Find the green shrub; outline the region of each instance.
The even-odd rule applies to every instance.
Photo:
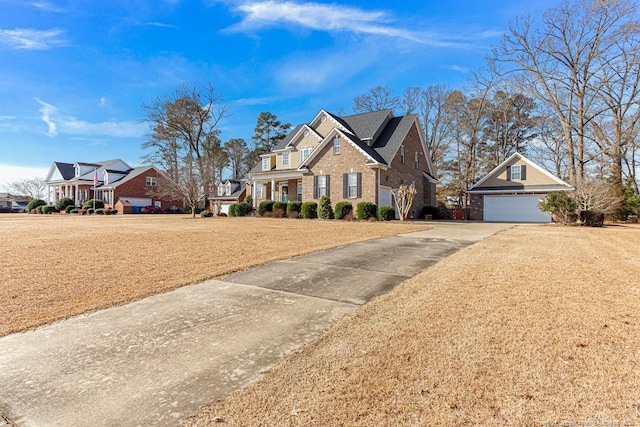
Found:
[[[65,207],[65,211],[67,214],[71,213],[71,211],[75,209],[75,205],[69,205]]]
[[[353,206],[351,202],[345,201],[341,201],[336,204],[335,209],[335,218],[339,220],[345,219],[345,217],[353,211]]]
[[[370,218],[377,218],[377,206],[373,202],[361,202],[357,204],[356,211],[357,218],[360,220],[367,220]]]
[[[105,213],[105,212],[104,208],[98,208],[100,209],[96,209],[95,212],[96,215],[104,215]]]
[[[547,194],[545,198],[539,203],[539,207],[542,211],[550,213],[555,219],[560,221],[564,224],[569,223],[578,206],[576,200],[566,192],[552,192]]]
[[[247,194],[243,201],[248,204],[253,205],[253,199],[251,195],[249,194],[248,196]]]
[[[293,212],[297,212],[298,216],[299,215],[301,210],[302,202],[298,201],[289,201],[286,208],[286,213],[289,218],[291,216]]]
[[[281,218],[286,216],[287,203],[285,202],[284,202],[277,201],[273,203],[272,210],[272,216],[275,217]]]
[[[273,206],[275,202],[271,200],[264,200],[259,204],[258,209],[258,213],[260,216],[264,216],[266,212],[272,212],[273,210]]]
[[[595,227],[603,227],[604,224],[605,214],[601,212],[595,211],[585,210],[587,211],[580,211],[579,216],[581,223],[586,226]]]
[[[94,209],[92,208],[88,208],[87,207],[86,212],[88,215],[92,215],[94,213]]]
[[[72,209],[67,213],[73,214],[77,214],[79,213],[79,209],[78,208],[74,208]]]
[[[319,218],[324,219],[334,219],[334,212],[332,208],[330,198],[326,196],[322,196],[319,201],[317,213]]]
[[[228,216],[231,217],[237,217],[238,215],[238,203],[234,203],[229,206],[228,212]]]
[[[207,210],[203,210],[200,214],[200,216],[204,218],[208,218],[213,216],[213,213],[211,211]]]
[[[41,205],[36,208],[37,213],[42,214],[47,214],[49,211],[49,206],[47,205]]]
[[[56,202],[55,206],[58,211],[67,210],[65,209],[69,206],[73,206],[76,204],[75,203],[71,198],[65,197]]]
[[[304,202],[301,206],[300,216],[303,218],[308,219],[312,219],[317,218],[317,208],[318,206],[316,202]]]
[[[394,207],[390,206],[381,206],[378,210],[378,219],[382,221],[390,221],[395,219],[395,211]]]
[[[250,215],[253,209],[252,205],[249,204],[245,202],[240,202],[242,203],[238,203],[237,212],[237,216],[245,216]]]
[[[40,199],[32,199],[27,205],[26,210],[27,208],[27,212],[30,212],[40,206],[45,205],[46,205],[46,202],[44,200]]]
[[[104,203],[102,200],[98,199],[91,199],[83,203],[82,207],[83,209],[87,209],[91,208],[92,210],[95,206],[95,209],[102,208],[104,208]],[[94,203],[95,201],[95,205],[94,207]]]

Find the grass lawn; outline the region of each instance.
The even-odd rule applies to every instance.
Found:
[[[225,425],[244,426],[378,426],[469,425],[546,426],[577,425],[640,425],[640,227],[621,225],[602,228],[542,226],[518,226],[464,249],[338,321],[318,339],[295,352],[256,383],[211,406],[190,420],[189,426]]]
[[[235,271],[296,255],[369,239],[425,229],[424,225],[413,223],[356,222],[250,218],[196,218],[180,215],[90,216],[2,214],[0,218],[1,241],[0,246],[0,337],[8,334],[93,310],[120,304]]]

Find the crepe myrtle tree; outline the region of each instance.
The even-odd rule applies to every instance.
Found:
[[[414,184],[413,183],[409,185],[403,184],[398,188],[393,188],[392,191],[393,198],[397,209],[399,217],[401,221],[405,221],[407,219],[417,192]]]

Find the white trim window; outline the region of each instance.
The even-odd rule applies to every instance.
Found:
[[[416,170],[420,169],[419,168],[419,153],[416,151],[414,154],[414,165]]]
[[[263,184],[261,183],[256,183],[255,185],[255,189],[256,199],[262,199],[263,197]]]
[[[404,164],[405,164],[405,150],[403,145],[401,145],[400,149],[401,163]]]
[[[300,153],[301,163],[303,163],[310,155],[313,149],[312,147],[305,147],[300,149]]]
[[[287,152],[283,152],[282,155],[282,161],[283,167],[288,167],[289,165],[289,153]]]
[[[146,186],[150,187],[154,187],[157,185],[157,181],[156,177],[151,176],[147,176],[146,179]]]
[[[329,175],[318,175],[314,177],[314,199],[318,199],[324,196],[329,197],[330,192],[329,187],[330,183]]]
[[[340,139],[339,137],[335,137],[333,141],[333,155],[340,154]]]
[[[522,180],[521,179],[521,166],[519,165],[515,165],[511,166],[511,180],[516,181]]]
[[[269,171],[271,168],[270,162],[270,158],[266,157],[262,159],[262,170],[265,171]]]

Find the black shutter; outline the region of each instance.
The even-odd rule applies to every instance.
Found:
[[[319,197],[318,179],[318,176],[314,176],[314,199],[318,199]]]
[[[343,174],[343,198],[346,199],[348,198],[348,178],[349,174],[345,174],[347,173]]]
[[[330,198],[331,197],[330,188],[330,175],[326,175],[326,196]]]
[[[520,166],[521,172],[521,180],[526,180],[526,165],[522,165]]]
[[[362,182],[361,184],[362,173],[358,172],[357,175],[357,198],[361,198],[362,196]]]
[[[506,179],[507,181],[511,181],[511,166],[507,166],[506,172],[507,170],[507,175]]]

